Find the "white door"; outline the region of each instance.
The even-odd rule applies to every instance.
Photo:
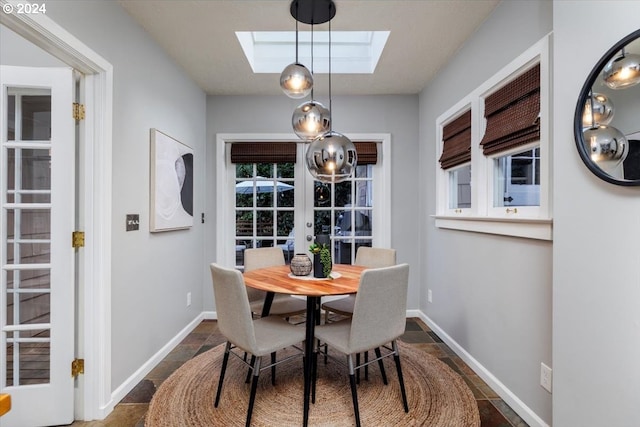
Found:
[[[0,72],[2,99],[0,106],[0,228],[1,232],[0,253],[0,391],[11,394],[12,408],[1,420],[3,427],[23,427],[68,424],[73,421],[74,383],[70,370],[74,355],[74,249],[70,246],[75,219],[75,124],[72,116],[73,86],[72,70],[59,68],[34,68],[1,66]]]

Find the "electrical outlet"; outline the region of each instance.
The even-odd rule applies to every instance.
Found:
[[[188,308],[191,304],[191,292],[188,292],[187,295],[187,306]]]
[[[540,383],[542,387],[551,393],[552,391],[552,369],[543,363],[541,363],[540,379]]]
[[[428,296],[428,302],[431,303],[433,302],[432,295],[432,290],[430,289],[428,289],[428,293],[427,298]]]

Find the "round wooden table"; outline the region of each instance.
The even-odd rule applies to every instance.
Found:
[[[319,312],[321,296],[340,295],[356,293],[359,286],[361,274],[367,267],[345,264],[334,264],[332,268],[332,279],[327,278],[319,279],[307,276],[293,276],[288,265],[276,266],[253,270],[243,274],[246,285],[267,292],[263,309],[262,316],[268,316],[274,293],[307,296],[307,307],[305,341],[304,392],[303,423],[304,427],[308,426],[308,416],[311,387],[314,332],[316,323],[320,320]]]

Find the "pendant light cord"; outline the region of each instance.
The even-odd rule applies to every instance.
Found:
[[[329,93],[329,110],[330,132],[334,131],[333,130],[333,122],[332,115],[333,111],[332,106],[332,87],[331,70],[332,72],[331,65],[331,20],[329,20],[329,70],[328,68],[329,74],[329,87],[328,85]],[[331,5],[328,6],[331,8]]]
[[[314,26],[314,25],[312,21],[311,28],[311,73],[313,77],[314,75],[314,30],[313,32]],[[312,86],[310,96],[311,94],[311,101],[315,100],[314,99],[314,86]]]

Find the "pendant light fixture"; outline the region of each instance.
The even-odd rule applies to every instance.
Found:
[[[583,113],[583,128],[593,127],[600,125],[608,125],[614,117],[614,106],[610,98],[603,94],[599,93],[590,93],[589,97],[586,102]]]
[[[317,180],[323,182],[337,183],[348,179],[355,169],[357,162],[357,154],[354,143],[348,138],[332,129],[331,61],[331,19],[335,16],[336,10],[334,2],[330,0],[293,0],[291,4],[291,14],[298,21],[313,25],[329,22],[329,113],[328,130],[313,140],[307,149],[306,160],[307,167],[312,176]],[[311,138],[311,131],[307,134],[301,131],[305,123],[313,124],[315,120],[307,121],[318,106],[312,99],[311,103],[302,104],[294,113],[292,118],[294,130],[303,139]],[[315,123],[321,125],[326,125],[326,121],[318,118]],[[327,113],[321,112],[318,117],[325,117]],[[301,129],[296,129],[297,125]]]
[[[311,100],[303,103],[294,110],[292,117],[292,126],[297,136],[304,140],[310,141],[327,132],[330,128],[330,112],[322,103],[318,102],[314,99],[314,91],[312,87],[311,92]],[[314,42],[313,23],[311,26],[311,73],[313,76],[314,70]]]
[[[287,66],[281,74],[280,81],[280,85],[284,93],[291,98],[298,99],[306,97],[311,91],[313,87],[313,78],[312,74],[303,64],[299,63],[298,52],[298,6],[296,2],[295,9],[293,3],[291,12],[296,20],[296,58],[295,62]]]
[[[634,54],[626,54],[624,48],[623,48],[620,55],[609,62],[603,69],[603,79],[606,85],[613,89],[622,89],[633,86],[640,83],[640,55]]]
[[[591,92],[585,107],[585,115],[583,115],[583,124],[588,127],[583,131],[584,135],[584,140],[592,160],[597,163],[600,168],[609,171],[616,167],[627,158],[629,147],[628,141],[622,132],[616,128],[608,125],[613,116],[613,105],[605,95]],[[586,118],[587,110],[590,116],[590,120]]]

